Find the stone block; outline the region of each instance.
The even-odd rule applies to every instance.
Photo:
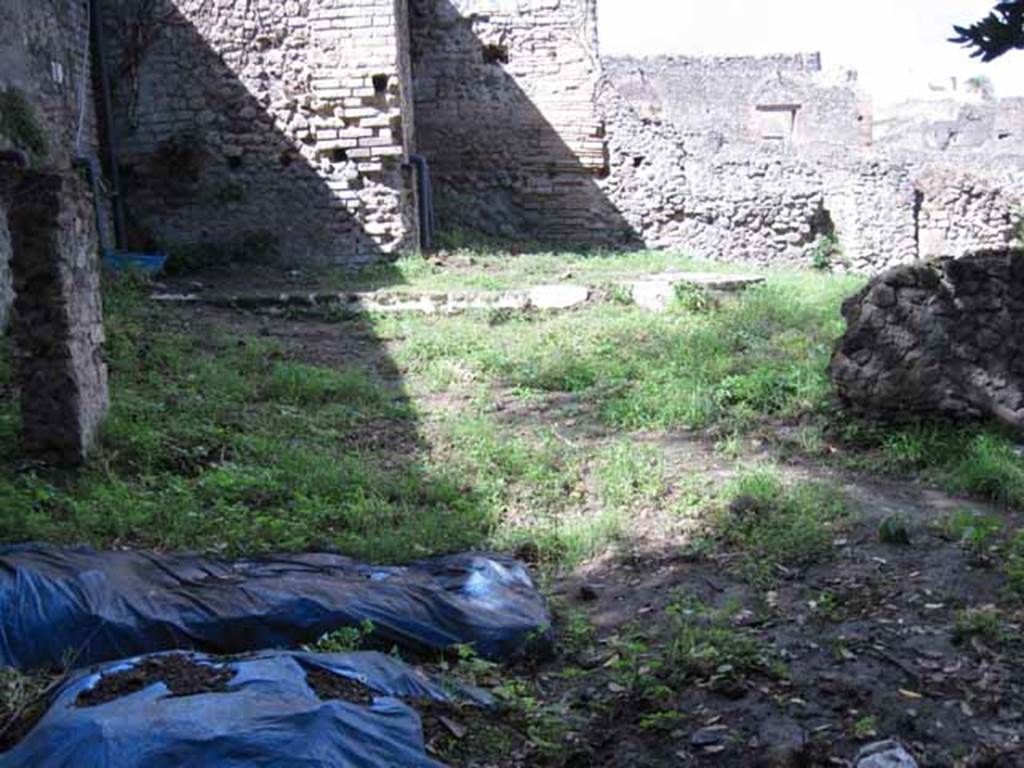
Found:
[[[938,415],[956,418],[993,418],[1024,431],[1024,374],[1018,362],[1024,357],[1024,339],[1016,330],[1024,325],[1024,307],[1015,299],[1024,293],[1023,251],[981,252],[955,260],[895,267],[872,280],[863,290],[845,301],[842,311],[848,326],[835,351],[828,369],[841,402],[851,411],[875,420],[896,421]]]

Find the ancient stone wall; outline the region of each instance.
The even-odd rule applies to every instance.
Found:
[[[199,0],[116,0],[108,14],[108,35],[115,49],[113,69],[118,131],[130,226],[137,246],[179,249],[193,243],[245,258],[275,257],[290,263],[328,263],[364,261],[416,245],[417,230],[412,178],[404,160],[413,147],[405,0],[233,0],[211,3]]]
[[[914,151],[926,150],[947,152],[977,151],[986,155],[1011,153],[1024,154],[1024,99],[949,98],[909,101],[879,108],[876,115],[873,140],[878,147]],[[970,163],[971,154],[964,157]]]
[[[602,193],[596,182],[608,173],[602,124],[594,97],[600,73],[596,39],[596,4],[594,0],[410,0],[415,104],[419,149],[432,165],[441,226],[447,228],[467,227],[506,237],[573,242],[615,242],[629,238],[629,226]]]
[[[104,337],[99,287],[99,263],[93,205],[80,177],[74,172],[2,171],[0,181],[7,188],[14,176],[9,226],[13,245],[11,263],[16,293],[14,334],[17,347],[23,442],[29,454],[50,464],[77,465],[84,461],[96,441],[99,427],[108,405],[107,372],[102,353]]]
[[[619,91],[643,116],[660,117],[676,126],[684,135],[721,146],[736,143],[832,144],[853,145],[870,142],[870,109],[864,96],[858,91],[854,73],[823,74],[819,53],[757,57],[604,57],[604,70]]]
[[[81,0],[4,0],[0,5],[0,104],[0,150],[12,149],[29,150],[33,164],[67,169],[75,157],[86,155],[95,157],[97,148],[89,50],[88,4]],[[0,199],[0,332],[4,328],[13,296],[10,267],[11,246],[4,200]],[[21,113],[26,105],[38,129],[38,137],[27,136]]]
[[[845,302],[842,310],[848,326],[836,349],[829,370],[842,402],[851,409],[870,418],[901,420],[938,414],[960,418],[995,417],[1020,430],[1024,424],[1024,251],[1003,250],[976,254],[960,259],[897,267],[876,277],[865,289]]]
[[[854,85],[824,86],[818,76],[819,61],[813,56],[721,59],[606,59],[607,74],[599,97],[608,140],[611,173],[600,186],[646,246],[678,249],[707,259],[801,266],[828,262],[856,272],[873,273],[910,261],[1007,247],[1018,233],[1024,206],[1024,154],[912,150],[867,147],[863,136],[869,115]],[[767,124],[758,122],[758,105],[768,103],[769,85],[781,87],[776,103],[799,105],[784,137],[758,133]],[[815,103],[820,118],[800,124]]]

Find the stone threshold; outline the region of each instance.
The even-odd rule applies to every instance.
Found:
[[[666,272],[633,279],[619,280],[599,286],[564,283],[537,285],[529,288],[498,291],[481,291],[465,290],[445,292],[431,291],[417,292],[389,289],[366,291],[309,291],[230,293],[153,293],[150,298],[156,302],[189,303],[242,309],[305,308],[335,308],[344,312],[393,314],[400,313],[425,314],[455,314],[476,310],[543,311],[565,311],[588,304],[627,300],[642,308],[652,311],[667,310],[680,284],[702,289],[713,296],[735,294],[766,280],[761,276],[706,273]]]

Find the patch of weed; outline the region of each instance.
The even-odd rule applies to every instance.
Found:
[[[675,674],[702,679],[709,679],[717,683],[732,683],[754,674],[784,675],[784,669],[774,657],[769,647],[757,639],[730,625],[732,613],[729,609],[716,611],[709,608],[696,598],[684,597],[668,607],[669,629],[665,649],[665,657],[669,668]]]
[[[1007,630],[1001,613],[993,606],[977,608],[969,608],[957,612],[953,636],[954,642],[962,644],[975,638],[992,643],[1000,642],[1007,637]]]
[[[995,544],[1002,534],[1004,527],[1002,520],[995,516],[979,514],[965,509],[961,509],[949,515],[941,524],[942,530],[945,536],[952,540],[957,541],[970,553],[978,556],[985,555]]]
[[[654,446],[623,440],[610,446],[599,453],[596,463],[596,472],[601,500],[606,507],[625,510],[653,502],[664,490],[664,463],[660,451]]]
[[[984,433],[975,436],[969,443],[965,454],[949,466],[948,484],[951,488],[989,498],[1016,509],[1024,509],[1024,461],[1009,440],[997,434]]]
[[[1008,580],[1008,586],[1011,592],[1018,597],[1024,598],[1024,530],[1015,536],[1010,545],[1006,562],[1006,572]]]
[[[810,482],[785,483],[777,471],[770,467],[757,467],[743,471],[730,481],[724,490],[725,503],[714,516],[713,524],[714,533],[721,543],[735,551],[741,557],[741,570],[749,581],[758,586],[768,586],[776,579],[780,568],[806,565],[817,561],[829,552],[836,528],[849,514],[845,500],[837,489],[824,483]]]
[[[357,651],[364,647],[365,643],[373,634],[375,630],[374,622],[366,618],[360,625],[343,627],[322,635],[315,643],[306,647],[308,651],[324,653],[344,653]]]

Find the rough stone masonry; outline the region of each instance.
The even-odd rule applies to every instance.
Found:
[[[899,266],[882,273],[842,305],[847,327],[828,368],[843,404],[862,415],[881,420],[902,420],[935,414],[959,418],[994,417],[1015,428],[1024,430],[1024,250],[986,252],[929,264]]]
[[[74,174],[20,171],[14,181],[9,214],[12,243],[12,268],[16,296],[14,332],[17,349],[17,377],[21,394],[22,436],[27,452],[49,463],[74,466],[84,461],[93,445],[108,402],[107,373],[101,350],[104,339],[99,292],[99,261],[91,200],[80,187],[82,183]]]

